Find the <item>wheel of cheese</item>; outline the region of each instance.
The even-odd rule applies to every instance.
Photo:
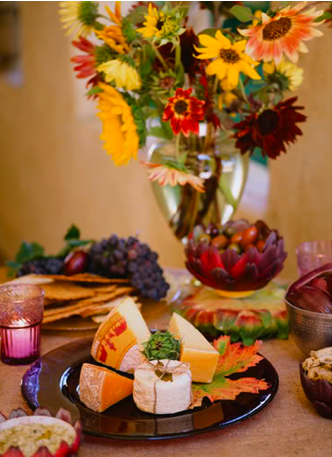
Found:
[[[146,361],[135,370],[134,384],[133,389],[133,396],[136,406],[143,411],[155,414],[173,414],[185,410],[190,406],[192,399],[191,385],[192,381],[189,364],[184,363],[177,361],[164,359],[157,361]]]
[[[129,296],[109,313],[104,323],[101,324],[94,338],[91,350],[91,354],[96,361],[121,371],[133,372],[135,368],[144,362],[145,358],[141,352],[143,348],[142,344],[150,339],[151,334],[143,318],[134,301]]]

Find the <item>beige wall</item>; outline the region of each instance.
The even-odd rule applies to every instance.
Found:
[[[182,246],[174,238],[158,210],[143,169],[136,162],[124,168],[116,168],[103,149],[99,139],[100,127],[98,118],[85,114],[77,115],[77,86],[69,61],[71,51],[69,38],[64,36],[58,21],[57,2],[22,2],[22,43],[24,82],[23,87],[13,88],[0,74],[0,136],[1,140],[0,169],[0,251],[5,258],[14,255],[22,239],[38,241],[46,246],[49,252],[55,252],[61,245],[61,236],[72,221],[82,228],[83,236],[99,238],[114,232],[125,236],[140,232],[140,237],[160,253],[162,263],[167,266],[183,266]],[[308,238],[331,238],[331,53],[330,30],[323,26],[326,36],[309,43],[310,52],[303,60],[306,77],[300,96],[309,119],[303,129],[305,135],[289,153],[272,164],[272,185],[268,221],[285,235],[288,248],[291,254],[287,274],[294,274],[293,249],[298,242]],[[241,206],[239,214],[246,214],[246,208]]]

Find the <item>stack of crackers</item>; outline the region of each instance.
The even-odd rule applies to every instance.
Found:
[[[122,299],[126,296],[133,293],[135,289],[129,285],[128,279],[111,279],[86,273],[69,276],[59,275],[39,275],[31,274],[15,279],[10,283],[25,283],[36,284],[43,288],[45,293],[44,300],[44,314],[43,323],[45,324],[77,315],[83,317],[91,317],[94,321],[98,323],[102,322],[111,309],[117,305],[119,298]],[[131,297],[137,302],[137,297]]]

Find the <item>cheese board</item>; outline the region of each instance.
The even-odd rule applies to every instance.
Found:
[[[90,354],[92,338],[84,338],[62,346],[44,355],[31,366],[23,377],[21,387],[22,393],[30,408],[34,411],[38,406],[46,407],[54,414],[61,406],[70,411],[73,420],[81,419],[84,433],[113,439],[132,440],[156,440],[178,438],[219,430],[236,423],[248,419],[263,409],[272,401],[278,389],[278,375],[271,363],[264,356],[258,364],[250,368],[244,373],[240,372],[232,375],[232,379],[239,379],[245,376],[252,376],[267,381],[271,387],[256,394],[250,393],[242,393],[234,400],[223,400],[212,403],[206,398],[201,406],[174,414],[161,414],[157,415],[141,411],[135,404],[131,395],[100,413],[90,410],[80,401],[79,390],[79,380],[83,363],[97,364]],[[118,372],[123,376],[134,377],[128,373]]]

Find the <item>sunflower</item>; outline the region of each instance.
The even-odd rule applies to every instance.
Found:
[[[181,28],[180,21],[180,17],[178,17],[166,14],[162,11],[158,11],[150,2],[148,8],[148,13],[145,17],[146,22],[142,22],[144,27],[137,29],[137,32],[141,33],[145,38],[156,38],[160,39],[165,38],[171,38],[182,33],[185,30]]]
[[[218,107],[221,111],[222,109],[223,104],[229,107],[234,100],[238,98],[236,96],[232,91],[237,87],[231,84],[227,81],[229,80],[225,79],[220,82],[220,86],[222,90],[222,95],[221,93],[218,97]]]
[[[208,65],[205,72],[209,75],[216,74],[219,79],[222,80],[226,78],[229,83],[235,87],[237,86],[240,72],[242,72],[251,78],[256,80],[261,79],[259,75],[253,67],[259,64],[243,53],[247,42],[244,40],[237,42],[232,45],[229,39],[227,38],[218,30],[214,38],[208,35],[198,35],[200,44],[206,48],[199,48],[195,47],[196,51],[200,53],[196,58],[201,59],[216,59]]]
[[[122,2],[116,1],[115,4],[115,12],[113,13],[108,6],[104,6],[111,20],[115,25],[106,26],[101,30],[95,30],[96,36],[101,39],[106,43],[117,53],[121,54],[125,54],[130,51],[129,45],[128,45],[125,37],[122,31],[121,3]]]
[[[190,96],[192,89],[183,90],[182,88],[178,88],[175,93],[175,95],[169,99],[164,111],[162,121],[169,121],[174,134],[177,135],[181,132],[188,138],[190,131],[196,134],[199,132],[199,121],[204,119],[204,113],[203,106],[205,102],[199,100],[195,97]]]
[[[78,41],[72,41],[73,45],[80,50],[86,53],[84,56],[84,54],[75,56],[70,59],[73,63],[77,64],[74,69],[77,73],[76,77],[80,79],[82,78],[91,77],[87,83],[87,87],[90,85],[94,86],[98,85],[100,80],[100,76],[97,71],[97,67],[95,55],[96,46],[88,40],[80,36]]]
[[[131,158],[136,158],[139,146],[139,137],[137,133],[137,129],[131,108],[121,94],[114,88],[104,83],[100,83],[99,86],[104,91],[99,94],[99,106],[100,112],[97,116],[103,121],[103,132],[99,139],[106,141],[104,147],[108,153],[112,156],[114,163],[118,166],[128,163]]]
[[[140,89],[141,85],[141,80],[135,68],[127,63],[122,61],[118,59],[116,59],[105,62],[98,66],[98,71],[105,73],[105,82],[114,82],[117,88],[122,88],[128,90],[135,90]]]
[[[320,25],[313,21],[322,14],[322,11],[316,11],[313,7],[302,12],[307,2],[301,2],[294,6],[288,6],[282,9],[272,17],[262,12],[262,23],[251,28],[245,29],[238,29],[239,33],[249,38],[246,48],[246,52],[254,59],[266,62],[273,60],[279,64],[284,53],[292,62],[297,62],[298,58],[298,52],[307,52],[308,50],[303,41],[309,40],[314,37],[321,36],[323,33],[313,27]]]
[[[203,179],[185,171],[181,171],[175,168],[168,164],[163,165],[151,163],[144,162],[143,164],[148,168],[148,177],[150,181],[157,181],[159,185],[163,186],[168,185],[173,187],[177,185],[181,185],[183,186],[187,184],[191,185],[193,188],[199,192],[205,192]]]
[[[284,144],[295,143],[297,135],[302,135],[302,132],[296,124],[305,121],[307,117],[297,111],[304,108],[300,106],[293,106],[298,97],[293,97],[279,103],[271,109],[266,109],[259,114],[253,113],[240,122],[235,124],[233,127],[236,131],[234,135],[236,139],[236,147],[240,149],[242,154],[245,154],[248,150],[251,155],[256,147],[261,148],[262,154],[274,159],[279,156],[281,152],[286,153],[286,148]]]
[[[284,57],[280,60],[280,63],[276,65],[274,61],[269,62],[263,64],[263,71],[266,79],[269,85],[276,83],[279,87],[281,91],[288,90],[293,91],[297,89],[302,83],[303,79],[303,69],[299,67],[294,63],[289,61]]]
[[[81,36],[85,37],[89,35],[93,30],[96,20],[99,16],[98,11],[98,4],[94,2],[88,1],[81,2],[79,1],[61,1],[59,10],[60,20],[63,24],[63,28],[67,30],[66,34],[69,35],[75,31],[76,36]]]

